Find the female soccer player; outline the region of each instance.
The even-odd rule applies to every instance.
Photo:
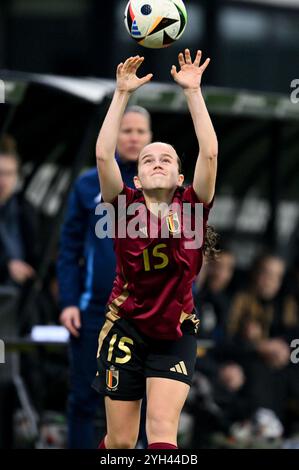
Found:
[[[107,305],[106,321],[99,335],[98,372],[93,386],[104,395],[107,419],[107,433],[98,448],[116,449],[135,448],[138,436],[141,402],[146,390],[147,399],[146,432],[150,449],[176,449],[179,417],[190,388],[196,356],[196,334],[199,321],[196,316],[192,296],[192,282],[200,270],[204,251],[203,245],[195,248],[187,248],[188,235],[184,235],[182,217],[175,211],[157,210],[157,203],[164,203],[164,208],[174,203],[182,212],[184,203],[189,203],[192,208],[190,219],[196,224],[195,205],[203,207],[202,231],[207,240],[206,224],[214,196],[217,166],[218,142],[201,91],[202,76],[209,63],[209,58],[201,65],[201,50],[192,63],[190,52],[187,48],[184,53],[179,54],[180,72],[173,66],[171,70],[172,77],[184,90],[200,148],[192,184],[184,189],[179,156],[171,145],[157,142],[146,146],[140,153],[138,163],[138,174],[134,179],[136,190],[128,188],[123,182],[114,155],[120,123],[131,94],[152,79],[152,73],[140,79],[135,74],[145,58],[137,56],[129,58],[117,67],[117,86],[112,102],[100,131],[96,147],[97,164],[103,200],[116,208],[117,215],[121,217],[118,204],[119,194],[125,195],[127,208],[133,203],[142,203],[144,208],[139,236],[131,237],[129,233],[123,238],[116,234],[114,243],[117,261],[117,273],[112,292]],[[156,236],[151,236],[152,224],[156,230]],[[135,215],[125,216],[128,223]]]

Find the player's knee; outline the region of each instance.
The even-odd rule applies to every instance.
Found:
[[[146,425],[147,436],[165,436],[173,434],[173,433],[176,428],[176,420],[173,420],[169,417],[159,415],[154,413],[147,416]]]
[[[107,438],[107,447],[111,449],[133,449],[136,447],[138,435],[125,433],[125,434],[118,435],[120,434],[115,435],[108,435]]]

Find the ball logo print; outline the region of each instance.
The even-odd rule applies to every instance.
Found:
[[[131,37],[137,41],[140,45],[147,48],[158,49],[169,47],[183,35],[187,24],[187,12],[183,0],[130,0],[125,11],[125,25],[127,30]]]

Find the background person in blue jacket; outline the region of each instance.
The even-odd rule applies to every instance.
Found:
[[[68,401],[68,448],[95,448],[96,442],[94,423],[97,409],[100,429],[105,427],[105,419],[104,400],[90,387],[97,370],[96,357],[98,342],[98,335],[103,323],[105,306],[112,289],[116,266],[112,239],[98,239],[95,234],[95,226],[100,217],[95,215],[95,209],[100,201],[100,187],[96,167],[78,178],[71,193],[61,235],[58,263],[58,279],[62,312],[59,321],[71,332],[70,347],[70,389]],[[125,183],[134,188],[133,179],[136,173],[136,163],[140,150],[152,140],[150,114],[143,108],[134,106],[128,108],[122,120],[118,141],[116,157]]]

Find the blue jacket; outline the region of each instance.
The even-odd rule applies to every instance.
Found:
[[[95,234],[95,226],[100,217],[95,215],[95,209],[100,201],[100,186],[96,167],[78,178],[70,195],[64,223],[62,228],[57,269],[61,309],[70,306],[78,306],[82,312],[86,310],[103,313],[110,294],[115,276],[116,263],[113,247],[113,240],[108,238],[102,239],[97,238]],[[133,178],[136,174],[136,163],[122,163],[117,155],[116,156],[124,181],[128,186],[133,187]]]

